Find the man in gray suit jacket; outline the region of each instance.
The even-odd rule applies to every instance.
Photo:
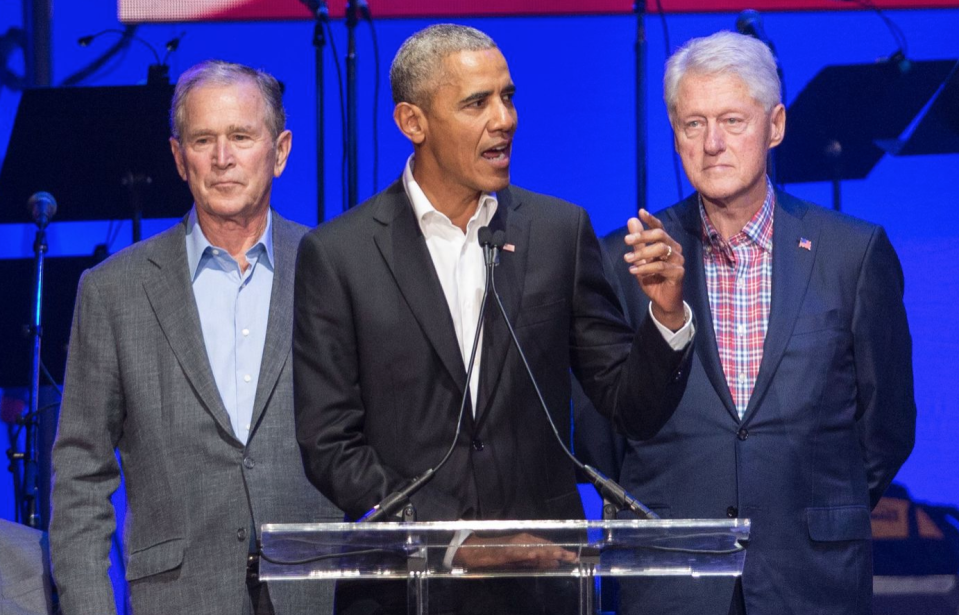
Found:
[[[115,613],[113,592],[107,573],[111,536],[116,526],[109,498],[119,485],[121,465],[127,492],[126,577],[135,614],[174,613],[224,614],[326,612],[332,610],[330,587],[315,582],[265,587],[255,577],[256,533],[263,522],[317,522],[341,516],[306,480],[294,437],[291,350],[294,251],[306,228],[280,218],[270,207],[272,180],[283,172],[291,147],[279,85],[271,75],[239,65],[210,61],[187,70],[177,83],[171,115],[171,146],[179,173],[189,184],[196,205],[179,225],[121,252],[82,276],[75,310],[59,429],[53,453],[54,477],[51,534],[53,572],[66,615]]]

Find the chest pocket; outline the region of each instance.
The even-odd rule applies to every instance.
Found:
[[[838,308],[829,310],[812,313],[802,313],[798,315],[792,333],[793,336],[805,335],[821,331],[836,330],[844,329],[844,324],[840,316]]]
[[[550,321],[567,316],[569,308],[566,298],[535,297],[529,305],[524,302],[517,328],[520,328]]]

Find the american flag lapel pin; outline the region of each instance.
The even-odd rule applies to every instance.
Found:
[[[516,248],[514,244],[510,243],[505,243],[503,246],[503,251],[511,252],[515,252]]]
[[[808,251],[811,251],[812,245],[812,241],[804,237],[800,237],[798,244],[798,248],[799,247]]]

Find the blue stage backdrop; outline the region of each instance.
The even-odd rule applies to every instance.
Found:
[[[521,186],[562,197],[587,207],[600,234],[621,226],[636,208],[634,82],[635,17],[613,16],[483,18],[461,21],[483,29],[496,39],[506,55],[518,90],[519,131],[514,148],[513,182]],[[959,280],[954,270],[959,259],[959,208],[952,203],[959,166],[959,155],[883,158],[866,179],[848,182],[842,187],[846,212],[884,225],[900,254],[906,274],[906,300],[913,339],[919,426],[916,450],[898,477],[917,498],[942,503],[959,504],[959,397],[953,392],[959,347]],[[264,67],[285,82],[289,124],[295,136],[291,162],[274,191],[274,205],[284,215],[305,224],[316,224],[315,137],[312,26],[309,22],[166,24],[140,27],[139,36],[157,46],[185,32],[179,49],[171,58],[171,77],[204,58],[216,57]],[[871,62],[898,49],[882,21],[871,11],[769,13],[765,15],[765,28],[779,50],[789,101],[826,65]],[[373,126],[374,58],[368,26],[358,29],[360,193],[362,199],[397,178],[410,149],[393,126],[387,72],[392,55],[405,37],[431,22],[426,20],[389,20],[377,22],[381,69],[375,136]],[[667,206],[678,199],[672,155],[672,139],[661,97],[666,44],[660,19],[650,15],[646,20],[648,52],[649,205],[653,211]],[[88,49],[76,46],[78,37],[118,26],[115,0],[86,0],[82,2],[56,2],[53,29],[54,83],[58,83],[84,66],[112,41],[105,36]],[[914,60],[959,58],[959,9],[889,10],[909,41],[908,56]],[[334,68],[326,51],[327,219],[342,212],[340,115]],[[50,229],[50,255],[83,255],[107,239],[107,223],[54,222]],[[88,85],[126,85],[143,82],[153,54],[138,43],[89,81]],[[734,27],[736,13],[667,15],[672,48],[691,38]],[[31,226],[1,225],[0,258],[30,257],[34,231]],[[0,95],[0,156],[5,152],[19,96],[4,89]],[[832,195],[827,183],[788,186],[793,193],[828,206]],[[0,473],[0,517],[12,518],[10,478]],[[19,3],[2,3],[0,21],[19,25]],[[345,26],[338,20],[333,25],[338,52],[346,50]],[[146,221],[145,236],[169,226],[174,220]],[[111,249],[118,250],[130,240],[128,221]],[[31,284],[30,279],[4,279],[0,287]],[[373,136],[379,139],[378,170],[374,178]],[[89,151],[91,157],[108,157],[110,152]],[[22,59],[12,58],[9,65],[15,70]],[[375,16],[378,1],[369,0]]]

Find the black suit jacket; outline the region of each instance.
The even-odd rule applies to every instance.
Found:
[[[749,517],[753,523],[742,583],[747,613],[871,613],[872,575],[870,512],[913,447],[916,411],[913,395],[910,336],[903,303],[903,278],[899,262],[883,228],[777,193],[773,227],[772,300],[760,371],[744,417],[739,419],[721,366],[707,295],[697,194],[659,215],[669,234],[682,245],[686,263],[684,294],[696,316],[695,354],[683,399],[672,417],[652,439],[628,441],[619,481],[637,497],[666,518],[702,518]],[[643,579],[623,583],[622,613],[727,614],[732,584],[700,579],[694,582]],[[634,290],[625,262],[613,258],[631,319],[639,327],[647,315],[647,300]],[[617,255],[623,252],[623,230],[610,236],[608,244]]]
[[[314,485],[355,519],[412,477],[437,464],[451,444],[466,376],[445,298],[416,218],[400,181],[373,199],[306,235],[299,250],[295,292],[294,365],[297,432],[307,472]],[[601,252],[585,211],[566,202],[511,187],[498,194],[499,205],[489,227],[503,230],[516,251],[504,252],[496,271],[497,287],[562,438],[570,437],[570,370],[574,371],[598,407],[623,429],[640,439],[654,432],[668,417],[682,391],[686,353],[672,351],[651,323],[634,336],[603,273]],[[583,514],[573,468],[553,436],[502,318],[491,301],[486,313],[478,403],[474,419],[469,407],[451,460],[413,500],[420,520],[469,518],[502,519],[580,518]]]

